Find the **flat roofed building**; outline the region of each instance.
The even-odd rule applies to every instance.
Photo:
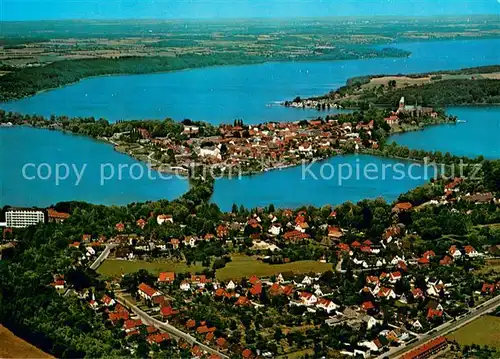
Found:
[[[31,225],[36,225],[37,223],[44,222],[45,218],[44,212],[42,210],[32,209],[10,209],[5,212],[6,221],[7,227],[18,228],[23,228],[27,227]]]

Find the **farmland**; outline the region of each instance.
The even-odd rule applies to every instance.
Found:
[[[15,335],[10,331],[6,328],[0,325],[0,358],[51,358],[53,357],[47,354],[20,338]]]
[[[232,257],[232,262],[227,263],[225,267],[217,271],[217,279],[224,280],[237,279],[254,275],[261,277],[267,277],[281,273],[288,272],[292,272],[296,274],[301,274],[315,272],[324,272],[332,269],[332,264],[317,262],[319,261],[299,261],[290,263],[270,265],[257,260],[251,257],[237,255]]]
[[[477,344],[482,346],[487,345],[493,347],[500,348],[500,317],[490,316],[484,316],[459,329],[448,336],[448,339],[457,341],[461,345],[466,345]]]
[[[115,260],[111,259],[106,261],[97,269],[99,274],[109,277],[118,277],[124,274],[136,272],[141,269],[145,269],[157,276],[159,272],[168,271],[173,271],[178,273],[189,272],[200,272],[205,268],[200,265],[194,265],[188,266],[185,262],[162,261],[143,261]]]

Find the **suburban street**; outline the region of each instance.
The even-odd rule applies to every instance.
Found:
[[[132,310],[145,324],[149,324],[162,329],[174,336],[185,340],[192,345],[197,345],[203,350],[209,353],[218,355],[222,358],[230,359],[228,356],[200,342],[195,338],[188,333],[186,333],[166,323],[160,321],[152,317],[125,298],[119,293],[116,294],[116,299],[119,303]]]
[[[376,358],[378,359],[387,358],[399,358],[408,352],[416,348],[437,337],[446,335],[469,323],[483,315],[493,311],[497,307],[500,305],[500,295],[499,295],[476,307],[471,309],[471,313],[458,320],[444,323],[440,326],[421,336],[421,338],[414,343],[396,348],[392,348],[389,352],[384,353]]]
[[[112,244],[106,244],[104,251],[100,254],[98,258],[91,264],[90,269],[95,270],[101,265],[104,260],[106,260],[110,253],[111,249],[115,248],[119,244],[115,244],[111,243]]]

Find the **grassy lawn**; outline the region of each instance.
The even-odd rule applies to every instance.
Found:
[[[450,340],[456,340],[461,345],[469,345],[473,344],[486,345],[493,347],[500,348],[500,317],[488,316],[483,316],[447,336]]]
[[[290,352],[280,356],[278,356],[278,358],[297,359],[303,358],[306,355],[312,355],[314,354],[314,350],[312,349],[305,349],[297,351],[293,352]]]
[[[324,272],[332,269],[332,263],[322,263],[315,261],[299,261],[291,263],[272,265],[265,263],[248,256],[241,255],[237,255],[232,257],[232,262],[227,263],[225,268],[217,270],[216,277],[220,280],[238,279],[244,277],[248,278],[253,275],[264,277],[275,275],[285,272],[304,273],[315,272]]]
[[[185,272],[200,272],[205,268],[198,264],[189,266],[185,263],[181,262],[163,261],[138,261],[118,260],[108,259],[97,269],[98,273],[105,276],[112,277],[117,277],[123,274],[136,272],[141,269],[145,269],[157,276],[159,272],[168,271],[173,271],[178,273]]]
[[[486,275],[493,279],[500,275],[500,259],[489,259],[491,260],[486,260],[484,266],[483,266],[474,273]]]
[[[0,324],[0,358],[54,358],[49,355],[15,335],[7,329]]]

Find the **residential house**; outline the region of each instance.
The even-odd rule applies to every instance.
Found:
[[[306,306],[310,306],[314,305],[318,301],[317,297],[313,294],[308,292],[301,292],[299,295],[300,300],[301,304]]]
[[[163,294],[162,293],[156,289],[144,283],[140,283],[142,284],[139,284],[137,293],[142,297],[147,300],[152,300],[155,296],[159,296]]]
[[[158,278],[158,283],[164,284],[168,284],[172,283],[175,279],[175,272],[160,272]]]
[[[161,225],[165,223],[174,223],[173,216],[171,215],[161,214],[157,216],[157,221],[158,225]]]
[[[473,258],[479,256],[479,252],[477,252],[475,248],[470,245],[466,245],[464,248],[465,253],[468,257]]]
[[[448,253],[449,253],[452,258],[456,259],[461,257],[462,255],[461,251],[455,246],[457,245],[452,245],[449,249]]]

